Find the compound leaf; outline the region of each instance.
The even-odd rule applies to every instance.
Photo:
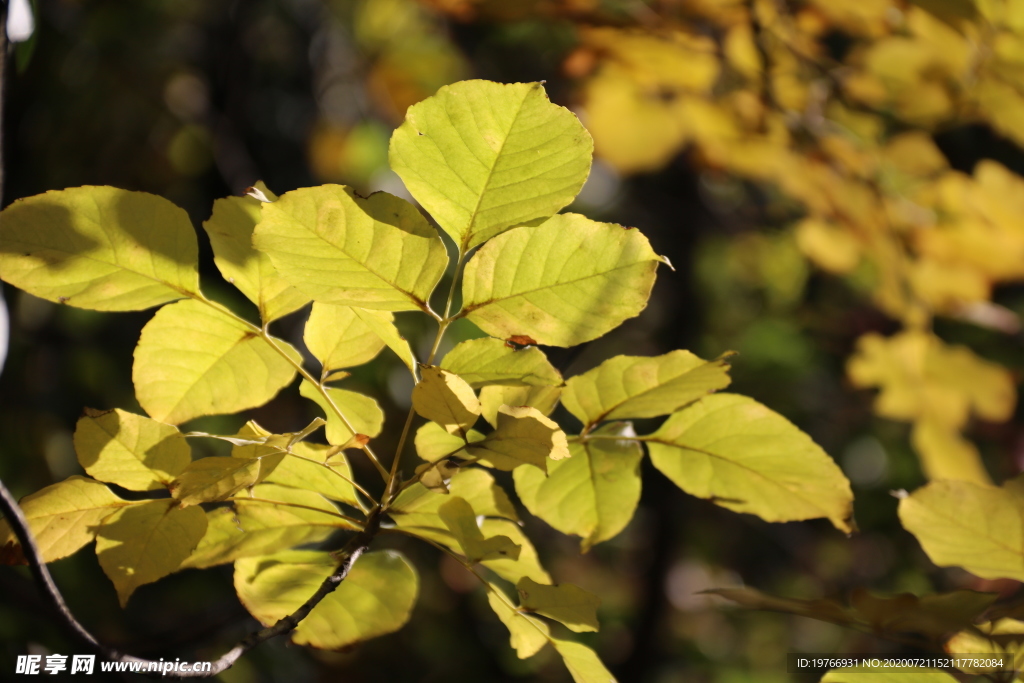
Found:
[[[902,525],[916,537],[932,561],[939,566],[959,566],[976,575],[987,579],[1008,578],[1024,581],[1024,500],[1017,490],[954,480],[934,481],[902,498],[898,510]]]
[[[178,507],[177,500],[153,500],[121,509],[105,519],[96,534],[96,552],[101,567],[114,584],[122,608],[138,587],[158,580],[176,571],[204,536],[207,528],[206,513],[199,507]]]
[[[88,186],[44,193],[15,201],[0,214],[0,277],[37,297],[82,308],[110,311],[140,310],[199,293],[196,235],[186,212],[169,201],[154,195],[106,187]]]
[[[383,427],[384,415],[376,401],[369,397],[352,391],[330,387],[325,388],[331,399],[355,430],[355,434],[361,434],[372,438],[380,434]],[[317,388],[310,381],[303,380],[300,385],[300,394],[318,404],[325,414],[327,419],[326,434],[328,442],[334,445],[346,445],[354,435],[352,430],[343,422]]]
[[[568,380],[562,394],[562,401],[566,408],[587,426],[606,420],[655,417],[670,413],[700,398],[729,384],[728,364],[724,358],[711,361],[705,361],[686,350],[679,350],[655,357],[618,356],[604,362],[596,368]]]
[[[589,173],[593,150],[593,140],[573,113],[550,102],[541,83],[502,84],[472,79],[443,87],[433,96],[409,108],[405,122],[393,133],[389,153],[390,164],[412,194],[458,245],[461,253],[516,225],[552,215],[575,199]]]
[[[49,562],[71,555],[92,541],[102,520],[122,508],[138,504],[119,498],[106,485],[88,478],[75,475],[63,481],[46,487],[22,499],[20,505],[44,561]],[[17,544],[17,540],[6,521],[0,519],[0,548],[13,544]]]
[[[470,563],[475,564],[483,560],[505,558],[518,559],[521,548],[506,536],[485,537],[478,524],[476,515],[471,505],[463,498],[453,495],[449,500],[438,507],[438,515],[445,526],[456,540],[460,549]]]
[[[521,348],[491,337],[462,341],[446,354],[441,364],[441,368],[458,375],[472,387],[479,387],[490,384],[517,386],[556,386],[562,384],[562,376],[551,364],[541,350],[533,346]]]
[[[268,255],[280,274],[315,301],[389,311],[428,310],[427,300],[448,264],[446,250],[437,233],[410,203],[383,192],[377,192],[367,198],[359,197],[349,188],[335,184],[289,191],[274,202],[262,204],[262,218],[255,230],[253,244]]]
[[[404,557],[395,551],[366,552],[354,563],[347,577],[300,622],[292,637],[297,644],[335,650],[396,631],[408,621],[418,590],[418,576]],[[336,569],[338,562],[330,553],[310,551],[287,551],[271,555],[239,559],[235,565],[235,587],[241,601],[253,616],[266,626],[292,613],[305,602]]]
[[[686,492],[735,511],[758,515],[767,521],[793,521],[824,517],[845,533],[851,533],[852,495],[849,483],[833,460],[805,434],[780,415],[747,397],[731,394],[716,394],[705,398],[674,414],[652,435],[645,438],[654,465]]]
[[[496,429],[482,440],[467,444],[466,451],[469,455],[478,458],[481,462],[497,469],[510,471],[524,464],[530,464],[547,473],[549,459],[555,461],[570,457],[570,453],[565,435],[555,422],[536,409],[528,406],[513,407],[504,405],[498,409]]]
[[[599,627],[597,616],[597,610],[601,600],[593,594],[577,586],[570,584],[549,585],[537,582],[529,577],[522,577],[516,585],[520,598],[520,609],[536,613],[560,622],[575,632],[584,632],[597,631]]]
[[[86,409],[85,414],[77,423],[74,435],[74,445],[80,464],[95,479],[138,491],[155,490],[167,487],[191,462],[191,450],[186,440],[176,428],[139,415],[120,410],[100,411]]]
[[[493,337],[528,339],[533,343],[568,347],[600,337],[643,310],[654,282],[657,265],[662,261],[639,231],[593,221],[577,214],[555,215],[537,227],[519,227],[495,238],[482,247],[467,264],[463,281],[463,315]]]
[[[529,511],[560,531],[582,537],[581,546],[584,552],[594,545],[618,534],[631,519],[640,497],[641,485],[639,466],[644,452],[636,441],[611,437],[633,435],[630,423],[612,423],[594,431],[595,435],[605,437],[570,444],[571,458],[548,462],[548,476],[535,468],[519,467],[513,473],[517,493]]]
[[[233,413],[265,404],[295,378],[295,367],[249,326],[206,304],[191,299],[163,307],[144,327],[134,354],[133,377],[138,401],[150,416],[159,421],[176,424],[204,415]],[[275,341],[296,363],[301,362],[301,355],[285,341]]]
[[[265,323],[279,318],[300,308],[309,302],[309,297],[292,286],[276,272],[268,256],[252,247],[253,232],[261,217],[261,201],[247,194],[241,197],[228,197],[214,201],[212,216],[202,224],[210,239],[216,265],[223,277],[241,291],[247,298],[258,306],[261,318]]]

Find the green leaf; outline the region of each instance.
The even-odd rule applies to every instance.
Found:
[[[549,416],[558,403],[562,390],[561,386],[546,386],[520,387],[497,385],[489,385],[481,388],[479,398],[481,402],[483,417],[492,427],[496,427],[499,410],[502,406],[528,406],[536,408],[542,415]]]
[[[267,477],[286,455],[280,452],[272,452],[260,457],[249,459],[234,457],[209,457],[194,461],[175,479],[170,488],[173,497],[183,506],[191,506],[201,503],[225,500],[244,488],[253,486]]]
[[[501,588],[493,584],[488,584],[488,600],[491,608],[510,632],[510,643],[519,658],[524,659],[531,657],[541,650],[550,640],[550,632],[547,624],[526,615],[517,610]]]
[[[265,404],[294,379],[296,371],[294,366],[248,325],[204,303],[188,300],[163,307],[144,327],[134,354],[133,377],[138,401],[150,416],[161,422],[176,424],[204,415],[233,413]],[[285,342],[276,339],[275,343],[297,362],[301,362],[301,355]]]
[[[20,505],[44,561],[51,562],[73,554],[94,540],[97,528],[104,519],[119,509],[137,504],[118,497],[105,485],[94,480],[76,475],[58,483],[46,487],[22,499]],[[0,549],[11,544],[17,544],[17,540],[6,521],[0,519]]]
[[[535,548],[520,526],[515,522],[508,519],[494,518],[484,518],[479,521],[480,531],[488,538],[501,535],[509,538],[513,543],[521,548],[518,558],[514,559],[501,557],[482,561],[483,565],[502,578],[514,584],[524,577],[528,577],[539,583],[549,584],[553,581],[541,564]]]
[[[303,442],[294,445],[291,450],[263,481],[316,492],[330,499],[345,503],[359,508],[359,501],[352,483],[353,475],[348,461],[336,446]]]
[[[325,649],[339,649],[399,630],[408,620],[418,592],[418,579],[414,570],[398,552],[387,550],[363,554],[352,567],[347,577],[300,622],[292,637],[295,643]],[[305,602],[336,569],[338,562],[329,553],[308,551],[288,551],[267,556],[241,559],[235,563],[235,587],[241,601],[253,616],[266,626],[292,613]]]
[[[520,609],[536,613],[561,622],[571,630],[577,632],[589,632],[599,630],[597,610],[601,600],[593,594],[577,586],[570,584],[547,585],[535,581],[528,577],[524,577],[517,582],[517,587],[520,597]]]
[[[197,242],[194,230],[185,211],[159,196],[107,187],[89,186],[49,192],[15,201],[0,214],[0,276],[9,283],[38,297],[78,307],[109,311],[141,310],[188,296],[198,296]]]
[[[562,384],[562,376],[551,364],[541,350],[535,347],[519,348],[495,338],[486,337],[462,342],[446,354],[440,367],[458,375],[472,387],[479,387],[490,384],[518,386],[556,386]]]
[[[378,192],[365,199],[358,196],[349,188],[335,184],[297,190],[284,194],[277,202],[262,204],[262,219],[256,228],[253,242],[256,248],[266,253],[283,277],[316,301],[386,311],[429,310],[428,299],[448,264],[446,249],[437,233],[411,204],[389,194]]]
[[[252,497],[260,500],[251,500],[243,495],[235,499],[231,508],[217,508],[208,513],[207,531],[193,553],[182,563],[182,567],[204,568],[230,562],[239,558],[263,555],[304,544],[323,540],[340,528],[353,529],[352,524],[337,516],[337,508],[317,493],[271,484],[261,484],[252,488]],[[279,501],[277,505],[262,500]]]
[[[390,167],[400,176],[410,192],[452,238],[463,253],[511,227],[552,215],[570,203],[581,189],[589,173],[593,151],[593,140],[572,112],[549,101],[541,83],[501,84],[473,79],[443,87],[434,95],[408,109],[405,122],[392,136],[389,153]]]
[[[433,422],[427,422],[417,430],[414,440],[417,455],[425,461],[432,462],[457,454],[468,443],[459,436],[450,434],[441,426]],[[469,442],[478,442],[485,438],[482,434],[475,430],[468,430],[467,437]],[[463,453],[461,457],[467,457]]]
[[[214,202],[212,217],[202,224],[210,239],[216,265],[222,276],[242,292],[247,298],[258,306],[262,320],[267,323],[297,310],[309,302],[309,298],[291,285],[279,275],[266,255],[252,247],[253,230],[261,217],[261,201],[251,196],[221,198]]]
[[[417,363],[409,342],[400,334],[394,322],[394,317],[389,312],[355,308],[355,315],[380,338],[398,357],[410,370],[415,377]]]
[[[551,642],[561,656],[575,683],[615,683],[616,680],[603,664],[593,650],[579,643],[552,638]]]
[[[448,501],[439,506],[438,513],[441,520],[455,538],[462,552],[471,564],[475,564],[483,560],[503,558],[518,559],[521,548],[515,544],[506,536],[485,537],[479,527],[476,515],[471,505],[462,497],[452,496]]]
[[[186,440],[175,427],[138,415],[117,409],[109,411],[97,411],[87,408],[83,417],[79,419],[74,435],[74,445],[80,464],[95,479],[138,491],[155,490],[167,487],[191,462],[191,450]]]
[[[496,429],[480,441],[467,444],[465,451],[472,457],[479,458],[481,462],[501,470],[510,471],[524,464],[530,464],[547,473],[550,461],[557,461],[569,457],[570,453],[566,437],[558,425],[535,408],[524,406],[518,407],[502,406],[498,411]]]
[[[314,303],[304,329],[303,339],[310,352],[321,362],[325,374],[333,370],[358,366],[373,360],[385,346],[384,341],[371,329],[365,324],[352,307],[320,303]]]
[[[358,434],[362,434],[372,438],[380,434],[383,427],[384,415],[376,401],[369,397],[355,392],[327,386],[326,390],[331,399]],[[334,445],[346,445],[354,434],[341,420],[327,402],[315,385],[304,379],[300,385],[300,394],[318,404],[324,412],[327,420],[326,434],[328,442]]]
[[[504,490],[495,483],[494,479],[487,471],[477,468],[463,468],[453,476],[449,485],[450,495],[460,497],[466,500],[477,514],[489,517],[497,517],[518,521],[515,509]],[[404,490],[396,499],[388,511],[397,524],[403,528],[416,527],[445,528],[438,515],[438,508],[449,499],[448,495],[435,493],[417,483]]]
[[[734,511],[753,514],[772,522],[793,521],[825,517],[844,533],[851,533],[852,497],[849,483],[833,460],[805,434],[780,415],[747,397],[731,394],[717,394],[709,396],[671,416],[658,431],[644,439],[648,446],[653,464],[683,490]]]
[[[901,499],[898,510],[900,520],[904,527],[916,537],[931,560],[939,566],[959,566],[980,577],[991,579],[1006,578],[1024,580],[1024,498],[1015,490],[953,480],[934,481]]]
[[[562,394],[562,402],[570,412],[588,426],[607,420],[631,418],[648,418],[668,414],[729,384],[728,365],[724,357],[708,363],[686,350],[679,350],[655,357],[618,356],[608,360],[592,370],[569,379]]]
[[[904,669],[899,671],[885,671],[875,667],[849,667],[851,668],[835,669],[828,672],[821,678],[821,683],[957,683],[957,679],[947,673],[935,669],[913,668]],[[863,676],[870,673],[868,677]]]
[[[578,214],[555,215],[537,227],[519,227],[492,240],[481,248],[467,264],[463,281],[463,309],[461,313],[491,336],[507,339],[517,337],[531,343],[570,347],[600,337],[643,310],[653,286],[657,264],[662,261],[639,231],[611,224],[594,222]]]
[[[457,375],[434,366],[421,366],[421,381],[417,383],[412,392],[412,405],[419,415],[440,425],[451,434],[457,435],[466,440],[468,430],[475,424],[481,413],[481,406],[473,389]]]
[[[158,580],[177,570],[204,536],[207,526],[206,513],[199,507],[178,507],[178,500],[153,500],[119,510],[105,519],[96,536],[96,551],[100,565],[114,584],[122,608],[138,587]]]
[[[609,437],[633,434],[630,423],[613,423],[595,430],[595,434],[606,438],[570,443],[571,458],[548,463],[548,476],[533,468],[518,467],[513,474],[517,493],[529,511],[563,533],[582,536],[581,547],[584,552],[594,545],[618,534],[631,519],[640,497],[641,483],[639,468],[643,453],[639,444],[634,441]]]

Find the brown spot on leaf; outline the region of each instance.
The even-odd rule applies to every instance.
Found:
[[[63,296],[58,296],[58,302],[62,304],[65,304],[69,299],[69,297]]]
[[[521,348],[527,346],[534,346],[538,344],[538,342],[528,335],[513,335],[505,340],[506,346],[513,348]]]
[[[22,551],[20,544],[13,540],[7,542],[4,546],[0,547],[0,564],[7,565],[27,565],[28,563]]]

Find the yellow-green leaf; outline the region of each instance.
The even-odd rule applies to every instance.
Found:
[[[575,632],[597,631],[599,627],[597,611],[601,600],[593,594],[577,586],[570,584],[549,585],[537,582],[529,577],[522,577],[516,585],[520,598],[520,609],[536,613],[560,622]]]
[[[481,413],[481,405],[473,389],[457,375],[434,366],[421,366],[421,380],[414,388],[412,394],[412,405],[419,415],[440,425],[448,432],[466,439],[468,430],[474,425]]]
[[[279,275],[266,255],[252,247],[252,237],[254,229],[261,217],[261,201],[251,196],[233,197],[215,200],[211,217],[202,224],[210,239],[216,265],[222,276],[242,292],[247,298],[258,306],[262,321],[269,322],[295,311],[309,302],[309,297],[293,287]]]
[[[398,630],[407,622],[418,593],[418,579],[414,570],[398,552],[387,550],[363,554],[352,567],[347,577],[300,622],[292,637],[297,644],[326,649],[339,649]],[[302,551],[288,551],[272,555],[240,559],[235,564],[235,587],[240,599],[250,613],[266,626],[292,613],[305,602],[336,569],[338,561],[326,552]]]
[[[512,602],[500,587],[493,584],[488,584],[488,600],[491,608],[510,632],[510,643],[519,658],[524,659],[531,657],[541,650],[549,642],[550,632],[547,624],[520,612],[513,606]]]
[[[495,338],[486,337],[462,342],[446,354],[441,364],[441,368],[458,375],[471,386],[478,387],[490,384],[517,386],[556,386],[562,384],[561,374],[551,364],[543,352],[535,347],[519,348]]]
[[[79,307],[110,311],[140,310],[199,293],[196,234],[185,211],[162,197],[108,187],[89,186],[49,192],[15,201],[0,214],[0,278],[40,298]]]
[[[466,500],[477,514],[489,517],[498,517],[518,521],[515,509],[504,490],[496,484],[493,477],[487,471],[477,468],[466,468],[458,471],[452,478],[449,484],[450,495],[460,497]],[[433,492],[418,484],[414,484],[402,492],[396,499],[388,511],[398,525],[404,527],[421,527],[444,528],[437,514],[439,507],[448,500],[450,496]]]
[[[256,227],[253,242],[256,248],[268,254],[273,264],[283,277],[316,301],[389,311],[427,310],[429,297],[448,264],[446,250],[440,238],[415,207],[403,200],[380,191],[364,199],[349,188],[335,184],[289,191],[274,202],[262,204],[262,219]]]
[[[178,507],[177,500],[154,500],[121,509],[105,519],[96,536],[96,551],[100,565],[114,584],[122,607],[138,587],[158,580],[177,570],[204,536],[207,526],[206,513],[199,507]]]
[[[362,434],[372,438],[380,434],[383,427],[384,415],[376,401],[369,397],[355,392],[327,386],[326,391],[335,405],[354,429],[356,434]],[[304,380],[300,383],[300,394],[318,404],[325,414],[327,420],[326,433],[328,442],[334,445],[346,445],[355,434],[344,424],[314,384]]]
[[[415,375],[417,363],[409,342],[401,335],[393,321],[393,316],[385,311],[380,311],[356,308],[355,313],[362,321],[368,327],[382,340]]]
[[[488,538],[499,535],[507,537],[521,549],[517,559],[501,557],[482,561],[483,565],[499,576],[514,584],[524,577],[528,577],[539,583],[549,584],[553,581],[541,564],[535,548],[520,526],[515,522],[508,519],[496,518],[484,518],[479,521],[480,531]]]
[[[131,490],[142,491],[165,488],[191,461],[191,450],[186,440],[175,427],[138,415],[117,409],[109,411],[85,410],[85,416],[79,419],[74,435],[74,445],[80,464],[90,475],[98,480],[115,484]]]
[[[967,481],[979,484],[991,484],[992,482],[984,466],[980,453],[973,443],[964,438],[955,427],[931,418],[924,418],[915,422],[912,432],[911,442],[921,461],[922,469],[928,480],[955,479]]]
[[[263,481],[319,493],[331,499],[359,507],[359,501],[352,483],[353,475],[347,459],[338,451],[338,447],[305,442],[293,445],[290,451]]]
[[[454,537],[466,558],[472,564],[488,559],[507,558],[518,559],[521,548],[506,536],[495,536],[485,538],[478,524],[476,515],[471,505],[462,497],[452,496],[448,501],[439,506],[438,513],[441,520]]]
[[[243,494],[236,498],[232,507],[217,508],[208,513],[208,528],[201,541],[191,555],[182,563],[182,567],[204,568],[233,561],[239,558],[263,555],[304,544],[323,540],[340,528],[352,529],[352,524],[337,516],[337,509],[318,493],[270,484],[261,484],[252,488],[252,499]],[[278,504],[262,502],[266,500],[277,501]]]
[[[572,202],[589,174],[594,142],[572,112],[549,101],[541,83],[502,84],[472,79],[441,88],[435,95],[409,108],[405,122],[392,136],[389,153],[390,167],[401,177],[410,192],[452,238],[462,253],[513,226],[549,216]]]
[[[563,533],[582,536],[581,548],[585,551],[594,545],[618,534],[631,519],[640,497],[641,483],[639,467],[644,452],[636,441],[611,437],[634,435],[630,423],[612,423],[595,431],[593,435],[601,437],[570,444],[571,458],[548,463],[548,475],[534,468],[520,467],[513,472],[517,494],[529,511]]]
[[[712,392],[729,385],[728,364],[724,358],[711,361],[705,361],[686,350],[679,350],[655,357],[617,356],[591,370],[568,380],[562,394],[562,401],[566,408],[587,426],[606,420],[655,417],[670,413]]]
[[[466,265],[463,283],[464,308],[461,313],[487,333],[497,338],[525,337],[536,343],[559,346],[572,346],[600,337],[644,309],[654,283],[657,264],[662,261],[639,231],[611,224],[594,222],[578,214],[562,214],[553,217],[536,227],[519,227],[492,240],[481,248]]]
[[[528,406],[536,408],[540,413],[546,416],[551,414],[558,402],[563,388],[559,386],[543,386],[521,387],[498,385],[487,385],[480,390],[479,398],[481,402],[483,417],[492,427],[496,427],[499,410],[503,405],[514,406]]]
[[[772,522],[793,521],[824,517],[843,532],[851,533],[852,495],[849,483],[833,460],[805,434],[780,415],[747,397],[731,394],[718,394],[707,397],[672,415],[657,432],[645,438],[654,465],[686,492],[735,511],[753,514]]]
[[[1017,488],[1003,488],[953,480],[941,480],[932,482],[900,500],[898,511],[902,525],[916,537],[932,561],[939,566],[959,566],[978,576],[989,579],[1006,578],[1024,580],[1024,502]]]
[[[281,452],[272,452],[257,458],[248,459],[233,457],[209,457],[194,461],[175,479],[170,488],[173,496],[183,506],[190,506],[206,502],[225,500],[244,488],[253,486],[267,477],[286,455]]]
[[[321,363],[325,373],[338,369],[358,366],[368,362],[377,356],[385,345],[383,340],[363,322],[353,307],[320,303],[313,303],[311,312],[305,326],[303,338],[308,349]]]
[[[616,683],[616,680],[603,664],[593,650],[579,643],[552,638],[552,644],[561,656],[575,683]]]
[[[117,497],[106,485],[88,478],[75,475],[58,483],[46,487],[22,499],[20,505],[44,561],[49,562],[71,555],[92,541],[102,520],[121,508],[137,504]],[[0,519],[0,549],[11,543],[17,544],[17,540],[6,521]]]
[[[159,421],[176,424],[204,415],[233,413],[265,404],[294,379],[296,371],[292,363],[273,349],[269,343],[247,325],[204,303],[188,300],[165,306],[144,327],[134,354],[133,379],[138,401],[150,416]],[[301,355],[285,341],[275,341],[296,363],[301,362]]]
[[[957,683],[957,679],[947,673],[935,669],[909,668],[898,671],[886,671],[877,667],[851,667],[842,669],[835,669],[828,672],[823,676],[820,683]]]
[[[496,429],[480,441],[467,444],[466,451],[469,455],[478,458],[483,463],[502,470],[510,471],[523,464],[530,464],[547,473],[550,460],[555,461],[570,457],[570,453],[565,435],[556,423],[535,408],[524,406],[518,407],[502,406],[498,411]]]
[[[433,422],[427,422],[417,430],[414,440],[417,456],[429,462],[434,462],[442,458],[455,455],[468,443],[459,436],[450,434],[441,426]],[[472,429],[467,432],[467,438],[469,442],[478,442],[484,438],[483,434]]]

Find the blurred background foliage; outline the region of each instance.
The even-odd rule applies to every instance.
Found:
[[[543,0],[36,0],[36,34],[13,55],[4,123],[6,202],[63,187],[104,184],[161,194],[185,208],[197,225],[209,216],[213,201],[262,180],[276,193],[329,181],[409,196],[387,165],[387,140],[408,107],[447,83],[475,76],[504,82],[545,80],[553,100],[576,110],[595,137],[598,159],[573,211],[640,228],[677,269],[662,274],[647,311],[604,339],[550,355],[564,375],[585,371],[613,354],[657,354],[685,347],[707,358],[735,349],[734,387],[788,416],[836,458],[854,486],[859,533],[846,538],[823,522],[771,525],[683,495],[655,471],[645,472],[642,505],[625,533],[588,553],[535,519],[526,521],[552,574],[602,596],[602,629],[591,642],[622,682],[765,683],[796,680],[785,672],[785,652],[896,651],[890,642],[802,618],[732,610],[699,590],[741,583],[790,598],[842,597],[854,588],[923,594],[963,587],[1014,594],[1017,583],[982,581],[960,570],[937,569],[898,523],[892,489],[914,489],[935,475],[1001,482],[1024,469],[1024,433],[1014,418],[1024,306],[1024,153],[1024,3],[1016,0]],[[19,497],[79,471],[70,437],[83,407],[138,409],[130,383],[131,352],[148,314],[103,314],[54,305],[7,288],[13,323],[10,356],[0,382],[0,476]],[[469,576],[429,547],[403,547],[423,573],[421,596],[411,623],[400,633],[343,653],[308,651],[276,641],[258,649],[221,677],[224,681],[563,681],[568,676],[550,656],[518,661]],[[255,625],[233,597],[230,569],[189,570],[140,590],[124,613],[90,552],[52,566],[74,612],[106,641],[141,656],[190,659],[217,655]],[[0,571],[0,670],[12,671],[16,654],[81,650],[54,626],[24,571]],[[409,381],[399,367],[379,361],[355,371],[354,388],[380,396],[392,425],[408,407]],[[295,430],[314,416],[314,408],[291,392],[250,415],[272,430]],[[218,290],[209,247],[202,239],[204,288],[234,307],[237,295]],[[196,421],[195,428],[231,434],[249,415]],[[276,331],[300,347],[302,312],[275,323]],[[415,345],[429,332],[404,326]],[[876,404],[870,386],[885,387]]]

